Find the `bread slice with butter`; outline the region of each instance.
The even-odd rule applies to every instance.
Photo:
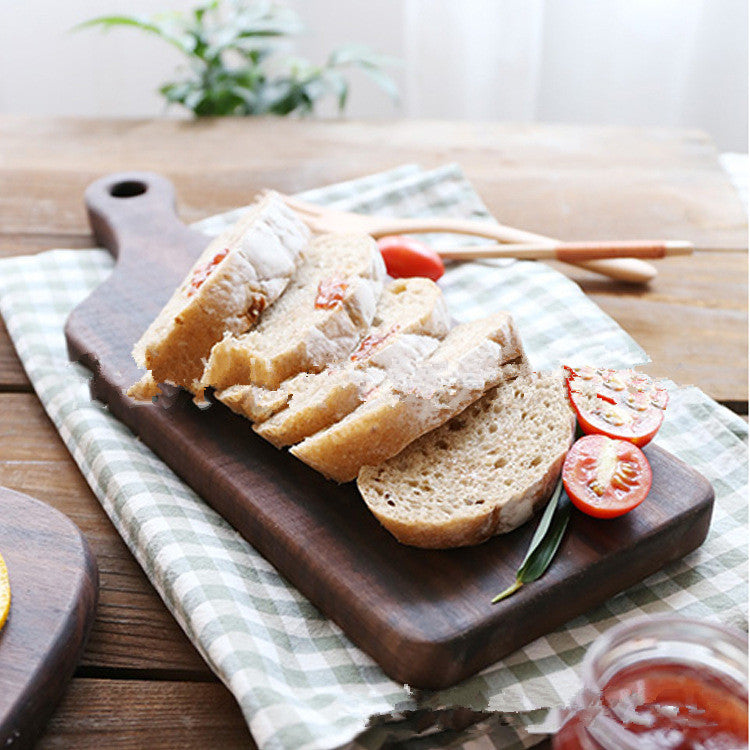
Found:
[[[508,376],[511,368],[503,367],[511,363],[520,369],[526,365],[519,335],[509,314],[500,312],[486,318],[456,326],[440,344],[431,355],[403,374],[393,373],[371,393],[365,402],[337,423],[309,437],[290,449],[294,455],[331,479],[341,482],[354,480],[362,466],[378,464],[397,454],[411,442],[450,419]]]
[[[164,382],[183,387],[197,394],[201,390],[198,384],[211,349],[226,333],[241,335],[253,326],[261,313],[281,296],[297,268],[302,250],[307,246],[310,236],[308,228],[294,212],[286,206],[279,195],[269,191],[242,216],[237,223],[210,242],[189,271],[186,278],[136,344],[132,352],[136,363],[150,371],[130,390],[134,397],[147,398],[154,394],[158,383]]]
[[[237,385],[252,384],[272,389],[278,388],[283,381],[299,373],[322,371],[329,363],[342,359],[351,351],[371,325],[386,275],[383,261],[374,240],[366,235],[330,234],[316,237],[305,250],[300,263],[285,293],[262,317],[254,329],[241,336],[227,335],[212,348],[201,382],[203,386],[213,386],[217,391]]]
[[[383,381],[388,373],[411,367],[434,351],[449,331],[450,321],[442,292],[434,282],[424,278],[396,279],[387,285],[379,301],[372,327],[354,350],[343,361],[333,364],[320,373],[293,379],[287,387],[289,402],[274,415],[254,426],[255,431],[278,447],[294,444],[340,420],[362,403],[369,392]]]
[[[509,532],[524,523],[551,494],[558,479],[565,456],[574,437],[575,421],[565,390],[564,380],[559,373],[536,375],[525,373],[498,385],[447,423],[412,443],[397,455],[377,466],[365,466],[359,471],[357,485],[367,505],[385,528],[404,544],[427,548],[447,548],[479,544],[494,535]]]

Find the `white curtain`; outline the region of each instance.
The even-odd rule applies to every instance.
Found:
[[[748,16],[746,0],[460,0],[405,0],[404,24],[405,92],[406,115],[422,117],[458,116],[473,119],[501,119],[583,123],[696,127],[708,130],[724,149],[747,150],[747,40]]]

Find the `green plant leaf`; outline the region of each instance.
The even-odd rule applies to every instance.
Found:
[[[509,587],[492,599],[491,603],[495,604],[513,594],[525,584],[536,580],[542,576],[547,569],[558,549],[568,524],[571,508],[571,502],[563,490],[562,480],[560,479],[548,503],[532,538],[525,557],[517,572],[515,582]]]
[[[337,99],[337,103],[339,112],[343,112],[346,106],[348,96],[349,86],[347,81],[343,74],[337,70],[328,68],[322,72],[321,77],[326,86],[333,92]]]
[[[389,75],[379,68],[370,66],[369,64],[360,64],[361,70],[389,96],[394,102],[398,103],[400,99],[398,88],[394,80]]]
[[[185,54],[193,53],[193,47],[186,36],[175,36],[163,25],[139,16],[109,15],[91,19],[73,27],[71,31],[77,31],[89,28],[98,27],[105,31],[118,27],[130,27],[153,34],[174,46]]]
[[[401,61],[396,58],[380,54],[375,52],[368,46],[361,44],[350,43],[348,44],[340,45],[331,52],[328,59],[328,66],[333,67],[344,66],[352,64],[368,64],[374,67],[383,67],[400,65]]]

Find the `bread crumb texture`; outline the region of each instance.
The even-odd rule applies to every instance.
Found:
[[[554,489],[566,453],[574,436],[574,418],[564,388],[564,380],[558,372],[539,375],[524,374],[494,388],[444,425],[413,442],[396,456],[377,466],[364,466],[359,473],[357,483],[365,502],[386,529],[404,544],[428,548],[446,548],[478,544],[496,534],[509,532],[528,520]]]

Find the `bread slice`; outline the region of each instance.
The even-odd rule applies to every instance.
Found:
[[[362,466],[378,464],[395,455],[417,438],[447,421],[509,375],[502,366],[512,362],[520,369],[525,363],[521,342],[510,315],[501,312],[484,319],[455,327],[433,353],[411,370],[402,373],[390,372],[387,380],[372,393],[365,402],[342,420],[306,439],[291,449],[293,454],[331,479],[341,482],[353,480]]]
[[[269,309],[252,331],[239,337],[227,335],[213,347],[201,381],[203,386],[212,386],[219,391],[234,385],[253,384],[275,389],[285,380],[301,372],[318,372],[331,362],[343,358],[352,350],[372,322],[385,277],[385,267],[375,241],[367,235],[332,235],[318,236],[305,250],[301,261],[286,291],[274,306]]]
[[[575,422],[565,390],[563,379],[559,374],[525,375],[499,385],[443,426],[425,435],[391,459],[377,466],[365,466],[360,470],[357,483],[365,502],[384,527],[404,544],[427,548],[446,548],[479,544],[493,535],[509,532],[528,520],[554,489],[567,451],[573,439]]]
[[[290,399],[285,408],[252,429],[278,447],[294,444],[340,420],[363,402],[366,395],[384,379],[386,371],[409,367],[430,354],[448,332],[450,323],[442,292],[434,282],[424,278],[397,279],[387,285],[378,303],[373,327],[344,361],[330,366],[320,373],[292,383],[287,389]]]
[[[146,398],[155,391],[154,383],[165,382],[184,387],[195,393],[211,348],[225,333],[240,334],[251,328],[262,311],[281,295],[296,269],[301,251],[309,243],[309,230],[297,215],[285,205],[278,194],[269,191],[241,217],[237,223],[210,242],[165,306],[133,348],[133,357],[138,365],[151,372],[131,390],[134,395]]]
[[[226,405],[233,411],[254,421],[267,419],[284,407],[289,399],[288,384],[295,379],[291,379],[277,389],[270,389],[252,385],[235,385],[214,393],[214,397]]]

